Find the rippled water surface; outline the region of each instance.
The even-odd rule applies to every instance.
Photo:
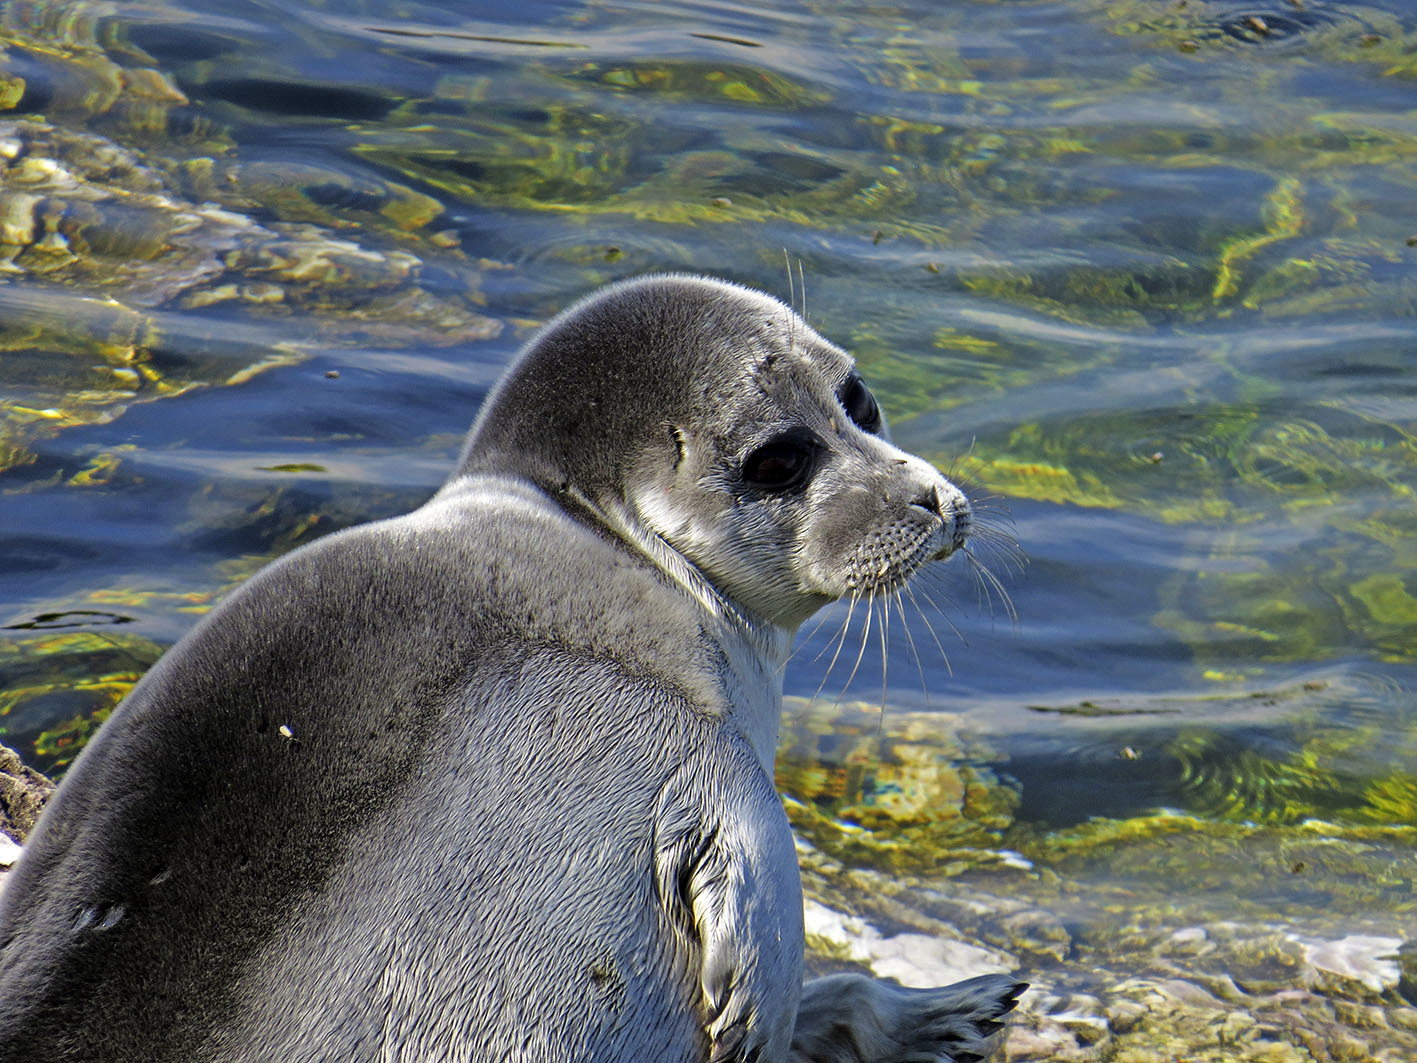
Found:
[[[596,284],[649,270],[700,269],[797,298],[820,331],[853,351],[886,407],[897,441],[972,483],[988,522],[1018,539],[1022,555],[981,542],[977,557],[1003,588],[959,558],[928,579],[884,629],[835,609],[789,666],[788,691],[826,700],[784,736],[783,784],[804,834],[835,854],[898,873],[943,874],[957,842],[1059,869],[1102,937],[1126,921],[1105,899],[1129,888],[1156,901],[1181,882],[1199,922],[1246,914],[1412,939],[1417,786],[1417,282],[1417,13],[1404,3],[1081,0],[950,3],[276,3],[2,4],[0,13],[0,736],[44,769],[61,771],[107,708],[215,599],[271,556],[339,527],[414,507],[440,483],[488,386],[534,327]],[[915,797],[901,727],[977,788],[947,815]],[[1285,855],[1316,834],[1369,853],[1319,882],[1323,861]],[[1169,818],[1202,840],[1197,852],[1127,847]]]

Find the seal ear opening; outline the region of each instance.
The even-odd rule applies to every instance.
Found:
[[[874,397],[859,373],[853,372],[846,380],[839,392],[838,398],[843,408],[850,418],[861,430],[873,434],[878,432],[882,423],[881,411]]]

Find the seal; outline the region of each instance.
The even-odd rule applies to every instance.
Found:
[[[272,563],[230,596],[149,671],[79,757],[39,822],[0,902],[0,1057],[54,1061],[553,1060],[977,1060],[1024,987],[992,975],[936,990],[909,990],[848,974],[803,983],[803,907],[793,839],[771,778],[784,662],[797,625],[839,596],[886,593],[962,545],[972,519],[966,497],[927,463],[897,449],[853,361],[777,300],[722,281],[673,274],[619,283],[568,309],[528,343],[487,399],[449,482],[416,512],[336,533]]]

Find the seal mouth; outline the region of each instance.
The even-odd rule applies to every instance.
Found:
[[[948,557],[957,549],[955,536],[947,524],[938,524],[924,533],[907,538],[899,525],[862,546],[849,565],[845,581],[846,593],[852,595],[893,593],[909,582],[925,564]]]
[[[973,514],[967,498],[947,481],[927,487],[911,504],[909,513],[877,532],[859,546],[846,567],[845,592],[850,595],[893,593],[909,582],[926,563],[944,560],[963,548],[972,528]]]

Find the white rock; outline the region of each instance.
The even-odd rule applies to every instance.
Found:
[[[809,898],[804,901],[805,932],[808,938],[816,938],[870,969],[877,977],[892,978],[904,986],[921,988],[939,986],[976,975],[1009,972],[1014,966],[1005,954],[959,942],[916,933],[907,933],[886,937],[864,920],[833,910]]]
[[[1307,965],[1318,971],[1336,975],[1358,982],[1374,993],[1382,993],[1397,986],[1402,976],[1396,954],[1403,943],[1401,938],[1370,935],[1349,935],[1336,940],[1308,938],[1290,933],[1289,938],[1301,944]]]

